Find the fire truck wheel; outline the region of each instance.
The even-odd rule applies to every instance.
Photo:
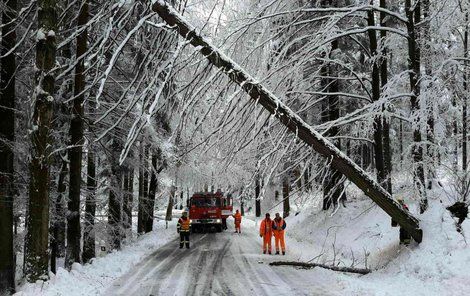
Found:
[[[217,232],[222,232],[223,228],[222,225],[218,225],[220,226],[217,226],[216,230],[217,228]]]

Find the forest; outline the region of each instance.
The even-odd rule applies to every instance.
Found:
[[[70,271],[75,264],[93,263],[103,248],[110,254],[135,243],[138,238],[155,231],[157,221],[172,221],[173,211],[185,209],[193,192],[221,190],[232,196],[242,215],[257,218],[274,209],[281,209],[284,218],[302,213],[324,212],[332,219],[362,196],[367,196],[411,234],[418,244],[428,238],[418,225],[435,203],[455,221],[455,230],[464,240],[470,190],[467,99],[470,95],[469,0],[198,0],[0,0],[0,293],[12,294],[23,284],[49,280],[60,268]],[[403,198],[417,209],[405,212],[396,199]]]

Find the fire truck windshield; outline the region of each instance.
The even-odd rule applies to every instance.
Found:
[[[214,197],[202,197],[198,198],[193,198],[192,201],[192,205],[196,206],[197,207],[217,207],[221,206],[220,203],[220,199],[218,199]]]

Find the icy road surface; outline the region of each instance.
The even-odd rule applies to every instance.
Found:
[[[274,295],[340,295],[341,286],[332,273],[325,273],[319,270],[303,270],[290,267],[271,267],[267,263],[278,260],[296,260],[292,256],[266,255],[261,254],[261,240],[254,231],[240,234],[235,234],[229,230],[222,233],[191,234],[191,249],[178,249],[179,240],[176,239],[161,247],[127,274],[115,281],[104,295]]]

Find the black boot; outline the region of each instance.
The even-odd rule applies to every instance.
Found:
[[[271,251],[268,251],[268,254],[271,255],[272,254]]]
[[[280,254],[279,251],[276,251],[275,255],[279,255]]]
[[[179,248],[182,249],[183,248],[183,244],[180,244]]]
[[[282,255],[285,255],[285,251],[282,251]]]
[[[265,251],[264,249],[263,254],[266,254],[266,250]]]

